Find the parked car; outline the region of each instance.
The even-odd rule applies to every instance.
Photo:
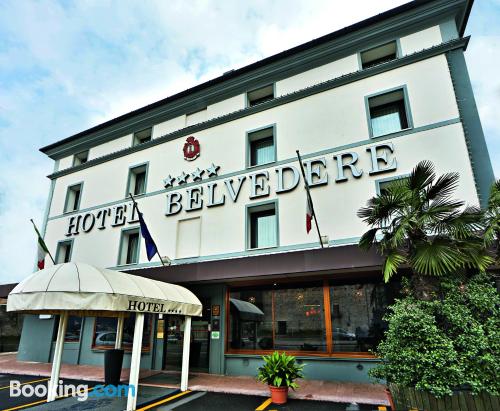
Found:
[[[115,345],[116,337],[116,332],[112,331],[108,331],[104,332],[101,332],[96,335],[95,344],[96,345],[113,346]],[[122,340],[123,344],[132,344],[133,342],[133,337],[128,334],[124,333],[122,337]]]
[[[356,339],[356,335],[353,333],[341,328],[335,327],[337,328],[333,328],[333,336],[334,340],[351,340],[351,341]]]

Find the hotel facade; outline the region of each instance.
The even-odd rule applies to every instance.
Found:
[[[380,255],[358,249],[357,241],[368,228],[355,213],[392,180],[407,176],[418,161],[432,160],[438,174],[455,171],[461,174],[456,196],[471,205],[485,205],[494,177],[464,57],[469,39],[464,34],[472,0],[431,0],[407,4],[237,70],[57,142],[40,150],[55,162],[42,232],[57,263],[74,261],[122,271],[187,287],[203,302],[203,317],[192,321],[191,370],[228,375],[255,375],[263,354],[281,349],[294,354],[305,364],[306,378],[368,382],[367,371],[379,360],[370,352],[380,340],[386,327],[382,317],[398,292],[397,281],[385,285],[382,280]],[[62,359],[64,363],[102,365],[105,350],[114,347],[117,318],[70,317]],[[174,315],[148,315],[145,324],[141,368],[173,370],[180,369],[183,332],[182,318]],[[19,360],[51,361],[58,317],[26,315],[18,355]],[[316,231],[306,232],[306,192],[295,150],[300,150],[324,245],[320,246]],[[165,265],[157,255],[149,262],[129,192],[134,195]],[[132,342],[133,315],[126,320],[123,340],[126,351]],[[131,360],[126,352],[125,366]]]

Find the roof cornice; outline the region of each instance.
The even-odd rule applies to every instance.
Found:
[[[431,24],[436,23],[450,16],[454,16],[457,22],[460,20],[459,31],[463,32],[473,0],[421,0],[408,3],[324,36],[228,73],[199,85],[86,130],[40,149],[43,153],[56,160],[112,140],[196,110],[266,84],[277,81],[355,53],[373,43],[408,34],[419,27],[423,28]]]

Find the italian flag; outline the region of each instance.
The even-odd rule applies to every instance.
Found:
[[[312,212],[311,201],[309,196],[309,192],[308,195],[306,197],[306,230],[308,235],[311,230],[312,226],[313,210]]]
[[[32,223],[37,235],[38,240],[37,241],[38,250],[37,251],[37,265],[39,270],[45,269],[44,268],[46,255],[49,253],[48,249],[35,224],[34,223],[32,219],[31,221]]]

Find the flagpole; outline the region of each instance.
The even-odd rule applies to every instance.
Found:
[[[304,168],[300,154],[299,150],[296,150],[296,152],[299,162],[301,170],[305,185],[308,201],[310,205],[313,217],[314,217],[315,224],[317,231],[321,248],[324,248],[323,242],[318,223],[314,207],[310,193],[309,188],[310,190],[309,185],[306,177]]]
[[[140,213],[137,202],[136,201],[131,193],[129,191],[129,195],[131,199],[133,202],[133,207],[138,211],[136,212]],[[163,266],[165,266],[165,264],[162,259],[160,254],[159,253],[158,247],[156,245],[156,253],[159,258],[162,265]]]
[[[34,222],[33,219],[30,219],[34,227],[36,232],[41,239],[42,237],[42,241],[43,240],[42,236],[41,236],[39,231]],[[56,264],[54,259],[48,248],[47,247],[47,252],[52,261],[54,265]]]

